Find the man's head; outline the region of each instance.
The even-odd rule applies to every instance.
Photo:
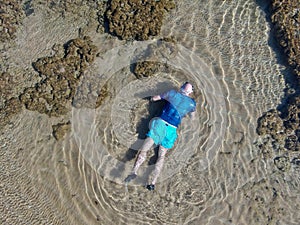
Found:
[[[193,87],[191,83],[187,82],[186,82],[181,86],[180,90],[183,94],[188,95],[190,95],[193,91]]]

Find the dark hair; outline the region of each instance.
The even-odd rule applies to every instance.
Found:
[[[181,89],[184,89],[187,84],[190,84],[192,87],[192,91],[194,91],[194,87],[190,82],[186,81],[181,87]]]

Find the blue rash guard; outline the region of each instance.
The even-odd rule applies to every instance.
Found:
[[[167,102],[164,107],[161,115],[160,116],[161,119],[172,125],[176,127],[178,127],[181,122],[182,118],[187,114],[191,112],[195,111],[196,105],[196,104],[195,100],[181,93],[174,90],[172,90],[165,93],[160,96],[161,98],[166,100]]]

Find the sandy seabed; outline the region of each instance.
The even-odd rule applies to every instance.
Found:
[[[90,3],[56,4],[45,1],[29,1],[19,7],[24,14],[13,39],[2,43],[2,93],[1,107],[5,109],[1,116],[1,143],[0,224],[7,224],[299,224],[299,186],[300,172],[298,163],[289,164],[282,160],[284,170],[279,170],[273,159],[275,153],[269,148],[270,155],[262,153],[258,145],[264,140],[256,134],[257,120],[263,113],[277,106],[283,97],[286,85],[283,74],[286,68],[280,64],[281,56],[275,53],[264,9],[267,5],[241,0],[237,2],[225,1],[175,1],[176,7],[166,15],[159,35],[146,41],[124,41],[104,32],[102,27],[105,4]],[[177,86],[187,79],[192,81],[196,86],[195,98],[198,102],[197,119],[193,125],[186,117],[179,131],[179,138],[174,149],[168,155],[163,173],[153,193],[143,187],[152,171],[154,162],[151,152],[136,181],[127,186],[123,182],[133,164],[136,151],[134,143],[144,137],[150,119],[158,113],[159,104],[153,105],[143,98],[162,92]],[[132,68],[136,62],[144,59],[154,61],[155,75],[138,79]],[[43,60],[39,67],[35,66],[38,60]],[[67,99],[60,105],[62,96]]]

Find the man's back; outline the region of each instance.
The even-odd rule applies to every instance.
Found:
[[[160,118],[173,125],[177,127],[181,123],[181,119],[188,113],[195,111],[196,104],[195,100],[181,93],[174,90],[169,91],[165,93],[166,94],[161,95],[161,98],[166,100],[167,102],[163,109],[162,114],[161,114]]]

